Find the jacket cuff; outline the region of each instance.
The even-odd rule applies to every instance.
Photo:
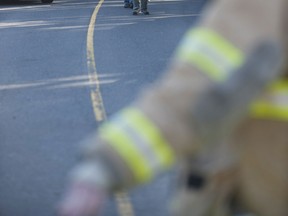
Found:
[[[83,162],[74,168],[70,174],[71,180],[74,182],[93,185],[96,187],[103,189],[110,192],[115,184],[112,175],[104,164],[99,160],[95,160],[93,161]]]

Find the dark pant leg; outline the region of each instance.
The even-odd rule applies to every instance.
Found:
[[[139,8],[139,0],[133,0],[133,10],[138,10]]]
[[[147,11],[147,6],[148,0],[140,0],[141,2],[141,11]]]

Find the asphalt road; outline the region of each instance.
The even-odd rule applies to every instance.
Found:
[[[67,172],[75,163],[81,140],[96,129],[100,123],[95,116],[90,94],[92,90],[97,88],[88,75],[97,75],[100,85],[99,93],[102,97],[102,111],[108,117],[132,101],[144,87],[150,84],[164,72],[176,46],[186,29],[194,23],[201,13],[202,0],[151,0],[148,5],[151,15],[132,16],[132,10],[123,8],[123,0],[106,0],[99,5],[100,2],[89,0],[55,0],[52,5],[43,5],[36,1],[12,1],[0,2],[0,197],[0,216],[55,216],[55,207],[65,186]],[[133,191],[129,194],[136,216],[168,216],[166,205],[171,194],[170,185],[172,176],[168,174],[147,185]],[[108,216],[118,215],[113,196],[105,207],[103,215]],[[89,49],[93,51],[92,56],[97,67],[91,70],[86,54]],[[93,46],[87,44],[88,33],[92,26]],[[97,13],[95,26],[91,21],[96,5],[100,7]]]

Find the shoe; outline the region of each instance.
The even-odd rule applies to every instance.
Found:
[[[124,8],[130,8],[130,3],[124,3]]]
[[[138,10],[134,10],[132,14],[133,15],[138,15],[139,11]]]
[[[149,12],[145,10],[146,11],[141,11],[141,14],[145,15],[149,15],[150,13]]]

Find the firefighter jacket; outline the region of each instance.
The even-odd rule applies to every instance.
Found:
[[[141,93],[136,101],[113,116],[99,128],[98,132],[88,141],[83,154],[83,159],[72,174],[75,181],[85,181],[106,188],[110,191],[136,186],[150,181],[179,162],[189,160],[189,165],[192,158],[201,158],[202,148],[207,149],[198,137],[191,113],[195,104],[202,92],[214,84],[225,81],[231,72],[240,67],[259,42],[267,40],[272,40],[284,47],[283,31],[285,31],[284,22],[284,6],[287,0],[219,0],[211,3],[200,22],[188,31],[176,51],[174,59],[165,75]],[[257,98],[250,108],[250,117],[240,126],[242,133],[250,127],[253,134],[253,124],[261,125],[262,119],[271,119],[282,122],[283,130],[287,129],[288,109],[288,86],[286,81],[279,79],[263,90],[263,94]],[[225,158],[215,170],[230,170],[224,175],[220,175],[222,180],[231,175],[230,168],[235,166],[240,161],[244,163],[244,158],[249,148],[246,144],[238,153],[229,150],[231,157]],[[246,192],[247,186],[242,183],[242,198],[248,200],[245,204],[248,208],[258,211],[262,203],[250,201],[259,196],[254,192]],[[262,141],[256,139],[246,143],[258,142],[258,146],[252,145],[255,151]],[[218,149],[216,144],[213,151],[209,151],[205,157],[213,157],[213,152]],[[273,216],[288,215],[276,212],[264,214]],[[281,174],[283,165],[274,168]],[[249,184],[248,178],[242,178],[244,184]],[[201,159],[194,165],[201,167]],[[239,132],[235,139],[242,140]],[[250,120],[254,118],[262,118],[256,122]],[[273,144],[267,142],[267,148]],[[281,147],[287,153],[287,147]],[[210,176],[216,176],[214,171]],[[261,133],[260,129],[254,133]],[[280,203],[278,208],[283,208]],[[287,154],[283,158],[288,159]],[[267,140],[266,135],[262,138]]]

